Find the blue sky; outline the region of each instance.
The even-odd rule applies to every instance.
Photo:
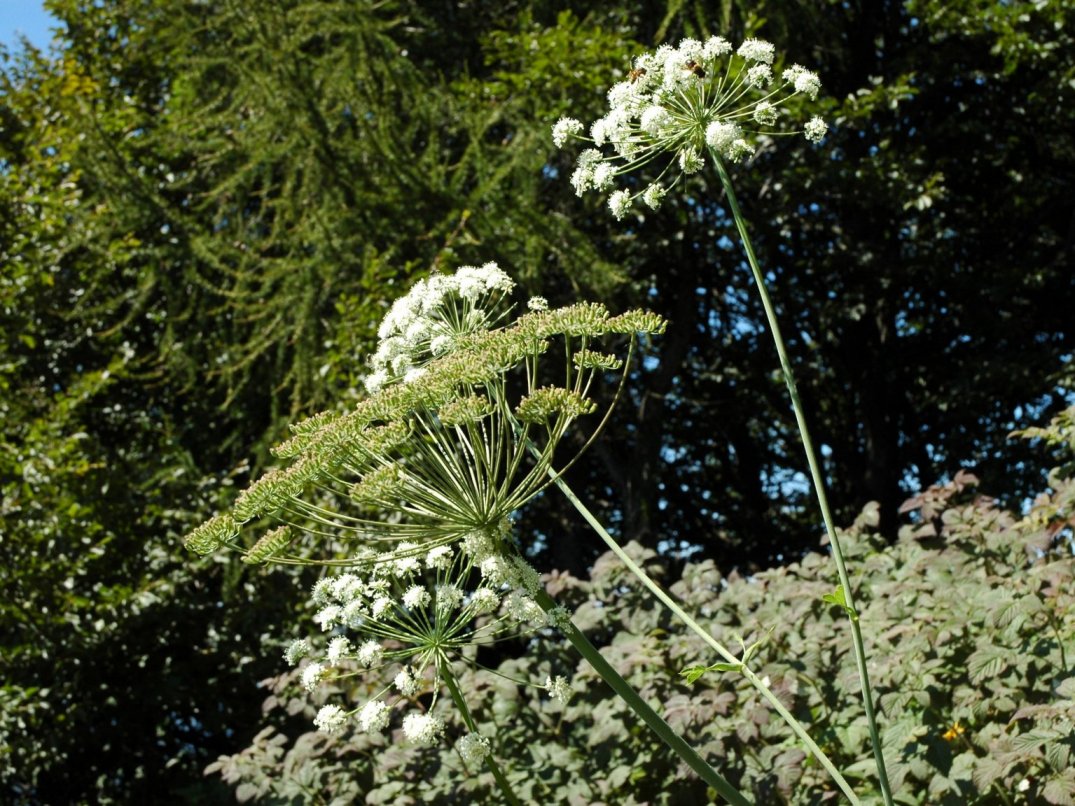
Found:
[[[33,44],[40,48],[46,48],[52,38],[49,29],[58,25],[55,19],[44,10],[42,0],[0,0],[0,43],[11,49],[17,49],[19,33],[27,36]]]

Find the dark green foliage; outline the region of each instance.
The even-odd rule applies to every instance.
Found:
[[[1075,749],[1075,565],[1071,550],[1075,480],[1066,480],[1022,519],[975,492],[976,479],[962,474],[950,484],[931,488],[903,505],[911,520],[891,547],[877,533],[877,505],[870,505],[843,538],[854,578],[879,702],[886,752],[898,802],[932,804],[1069,803],[1075,789],[1072,760]],[[612,554],[599,558],[588,581],[557,574],[547,579],[551,593],[574,608],[575,620],[599,643],[614,666],[731,779],[761,803],[817,803],[835,789],[752,688],[733,671],[707,673],[690,686],[677,678],[679,669],[706,659],[701,644],[666,619]],[[574,673],[575,698],[565,707],[553,705],[539,688],[526,689],[479,671],[462,676],[471,707],[524,802],[706,803],[705,787],[689,777],[561,642],[548,635],[521,658],[500,663],[500,673],[540,686],[547,674]],[[799,563],[748,578],[722,576],[711,560],[687,564],[670,588],[685,604],[731,643],[736,632],[761,639],[752,663],[863,795],[873,792],[875,774],[841,611],[822,600],[831,589],[831,560],[813,553]],[[297,802],[303,798],[380,803],[454,802],[454,798],[496,802],[490,774],[464,770],[451,747],[425,751],[362,733],[330,739],[287,717],[313,718],[314,708],[291,673],[265,682],[273,692],[265,704],[269,724],[243,752],[209,767],[237,787],[240,800],[255,796]],[[636,544],[631,551],[659,580],[668,569]],[[347,692],[361,702],[367,691]]]

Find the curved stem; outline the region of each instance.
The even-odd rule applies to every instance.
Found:
[[[844,592],[847,613],[851,624],[853,644],[873,751],[876,761],[881,789],[885,804],[889,806],[893,804],[884,757],[877,726],[868,674],[865,651],[858,614],[854,606],[852,588],[827,498],[818,460],[809,433],[803,408],[774,309],[728,174],[718,154],[711,149],[710,153],[724,189],[755,281],[778,354],[781,367],[791,400],[813,483],[837,568],[838,577]]]
[[[469,731],[477,734],[477,728],[466,702],[447,663],[441,667],[441,673],[453,701],[460,712]],[[485,761],[510,806],[522,806],[491,752],[485,756]]]
[[[671,611],[725,660],[730,663],[739,663],[739,659],[680,607],[624,550],[608,532],[601,523],[577,497],[566,483],[559,479],[554,483],[606,544],[637,578]],[[786,722],[815,758],[829,774],[853,806],[858,806],[859,800],[845,779],[828,757],[814,741],[801,723],[793,716],[765,683],[744,663],[740,668],[742,673]]]
[[[532,592],[541,608],[553,618],[558,627],[582,656],[606,682],[669,748],[719,794],[729,802],[738,806],[751,806],[749,801],[711,766],[678,734],[667,723],[615,670],[586,637],[569,619],[553,615],[558,608],[555,602],[542,587],[537,587]]]

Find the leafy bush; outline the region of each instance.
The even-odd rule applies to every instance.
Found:
[[[1052,477],[1055,487],[1022,518],[976,492],[977,479],[961,471],[950,483],[932,487],[903,504],[909,520],[892,546],[876,535],[877,506],[868,506],[843,538],[862,603],[860,608],[881,714],[885,749],[898,802],[940,804],[1039,802],[1075,803],[1075,672],[1075,563],[1071,551],[1075,509],[1075,480]],[[687,804],[708,802],[704,784],[687,774],[554,634],[525,647],[525,655],[499,662],[501,678],[465,673],[460,679],[519,796],[530,802]],[[697,641],[679,634],[611,554],[596,562],[589,581],[555,573],[546,578],[551,593],[566,604],[620,673],[653,702],[662,703],[665,717],[734,783],[763,803],[817,803],[835,795],[830,782],[747,683],[733,674],[708,674],[689,687],[678,673],[685,666],[710,662]],[[833,585],[828,557],[814,552],[802,562],[749,577],[723,577],[711,560],[686,565],[670,589],[721,636],[767,637],[754,668],[770,677],[775,691],[861,791],[873,785],[873,762],[839,611],[821,600]],[[267,681],[266,724],[251,746],[210,766],[246,800],[350,802],[364,795],[368,803],[452,802],[455,797],[492,802],[497,796],[490,774],[467,770],[449,744],[423,750],[358,734],[334,738],[306,731],[316,707],[302,691],[297,670]],[[546,676],[576,669],[574,699],[565,707],[548,702],[539,686]],[[666,561],[634,545],[633,552],[660,579],[670,576]],[[529,680],[534,686],[520,687],[507,678]]]

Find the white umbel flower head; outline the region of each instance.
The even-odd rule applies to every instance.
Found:
[[[284,654],[285,661],[291,666],[296,665],[300,659],[308,656],[311,652],[311,648],[308,642],[304,639],[300,639],[292,642],[288,647]]]
[[[444,731],[444,724],[440,719],[431,714],[412,713],[404,717],[402,728],[405,736],[414,743],[424,745],[433,745]]]
[[[477,733],[468,733],[460,738],[456,743],[456,749],[465,763],[471,765],[480,764],[491,752],[489,739]]]
[[[408,589],[403,596],[403,604],[410,609],[417,609],[424,608],[431,600],[431,595],[425,587],[419,585],[415,585]]]
[[[557,676],[554,680],[550,675],[546,680],[545,687],[551,698],[562,704],[566,704],[569,700],[572,693],[570,684],[568,680],[562,676]]]
[[[358,662],[368,668],[378,665],[382,660],[384,656],[384,649],[380,643],[371,639],[366,641],[358,648],[357,655]]]
[[[462,266],[453,275],[434,274],[414,284],[406,295],[397,299],[382,321],[378,331],[379,345],[370,362],[372,372],[366,379],[367,390],[372,393],[391,381],[412,383],[422,377],[422,364],[447,349],[460,336],[491,327],[497,318],[497,305],[514,287],[514,281],[492,261],[481,266]]]
[[[581,122],[573,118],[563,117],[553,126],[552,135],[554,144],[557,148],[561,148],[567,141],[571,137],[577,135],[582,132],[583,126]]]
[[[336,734],[341,732],[345,726],[348,719],[348,714],[341,707],[334,705],[326,705],[319,710],[313,722],[321,731],[331,735]]]
[[[344,636],[336,636],[330,642],[326,653],[326,657],[329,662],[333,664],[338,664],[342,659],[346,657],[351,650],[351,643],[349,639]]]
[[[326,668],[319,662],[313,662],[306,666],[303,671],[302,678],[303,685],[307,691],[313,691],[325,676],[327,672]]]
[[[418,691],[420,680],[413,673],[409,666],[404,666],[397,674],[394,679],[394,683],[401,693],[405,696],[412,696]]]
[[[825,135],[827,131],[827,124],[819,117],[814,117],[805,125],[805,135],[806,139],[812,142],[819,142]]]
[[[379,732],[385,729],[389,723],[391,712],[387,704],[378,700],[372,700],[361,709],[358,715],[358,720],[361,730],[365,732]]]
[[[757,137],[799,131],[817,143],[823,124],[816,118],[805,124],[795,121],[786,101],[800,95],[815,101],[821,86],[818,75],[797,64],[776,74],[773,69],[776,53],[772,43],[751,37],[735,48],[720,36],[702,42],[686,38],[676,47],[666,45],[638,57],[626,80],[609,89],[610,111],[591,125],[588,138],[583,135],[583,125],[572,119],[561,119],[554,128],[554,143],[559,147],[569,139],[591,142],[595,147],[582,151],[570,181],[579,196],[590,190],[610,190],[608,209],[618,221],[624,218],[637,197],[654,210],[661,201],[653,187],[667,188],[703,168],[707,155],[734,163],[754,155]],[[632,189],[614,189],[617,179],[665,155],[655,180]]]

